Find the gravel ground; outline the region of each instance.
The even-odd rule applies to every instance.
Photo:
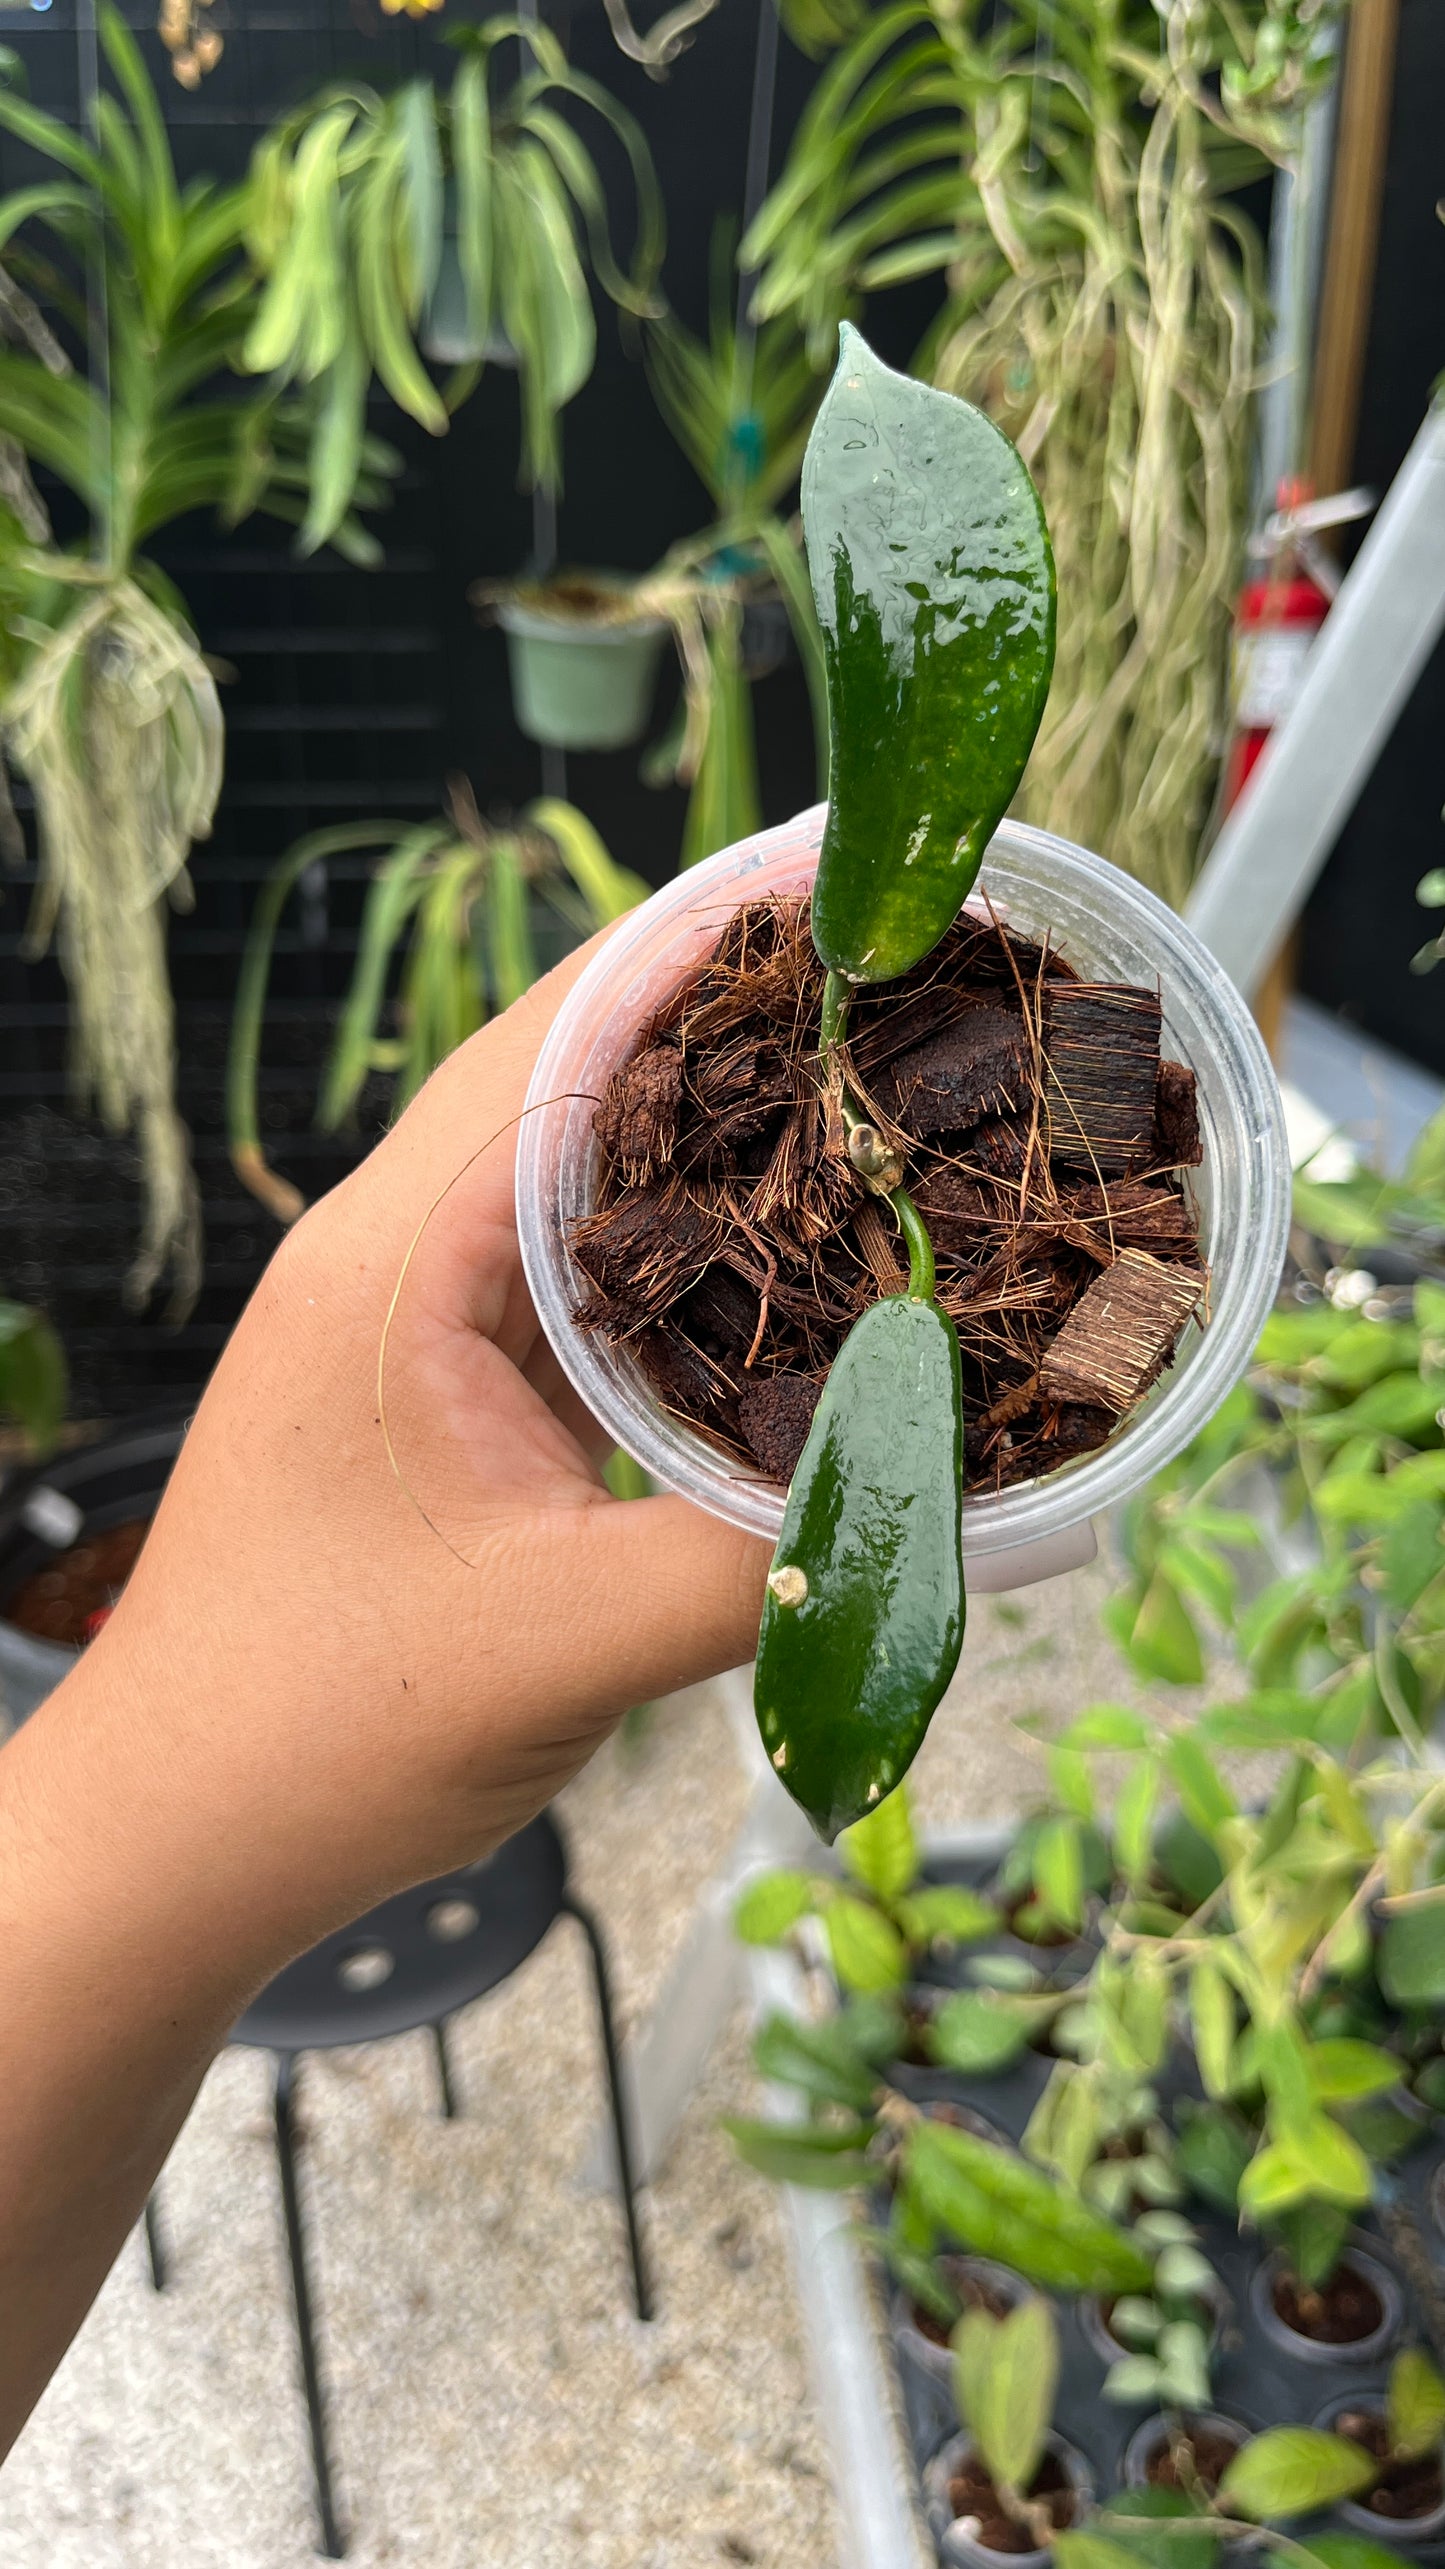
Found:
[[[341,2492],[359,2569],[701,2569],[731,2562],[771,2569],[835,2569],[837,2549],[820,2436],[811,2412],[779,2227],[768,2188],[733,2162],[716,2119],[748,2089],[744,2029],[732,2026],[646,2205],[662,2318],[643,2329],[629,2315],[620,2221],[610,2200],[579,2191],[576,2173],[603,2100],[589,1994],[575,1933],[561,1921],[537,1957],[454,2031],[464,2120],[439,2121],[426,2037],[309,2059],[303,2070],[304,2167]],[[26,2569],[304,2569],[313,2539],[263,2058],[236,2051],[217,2063],[173,2156],[161,2197],[175,2285],[157,2300],[134,2238],[0,2480],[0,2563]],[[657,1710],[641,1743],[616,1742],[563,1798],[578,1887],[600,1910],[614,1959],[624,2025],[643,2018],[685,1930],[694,1885],[721,1862],[748,1792],[717,1696],[700,1689]],[[1027,1806],[1043,1787],[1041,1753],[1010,1727],[1023,1714],[1054,1724],[1091,1699],[1129,1694],[1096,1622],[1109,1576],[1101,1567],[975,1610],[965,1666],[918,1764],[919,1805],[927,1825],[1001,1816]]]

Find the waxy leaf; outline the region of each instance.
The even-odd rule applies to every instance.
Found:
[[[741,1941],[752,1945],[769,1946],[778,1944],[816,1905],[817,1885],[812,1875],[792,1870],[775,1870],[760,1875],[747,1884],[737,1900],[733,1918],[734,1930]]]
[[[957,1663],[965,1625],[961,1539],[962,1417],[959,1352],[953,1324],[935,1305],[900,1295],[883,1298],[863,1312],[833,1364],[789,1492],[760,1632],[755,1677],[755,1707],[766,1750],[777,1773],[826,1841],[876,1807],[906,1773]]]
[[[1037,2284],[1072,2292],[1116,2293],[1148,2289],[1151,2264],[1133,2240],[1072,2193],[1010,2152],[945,2125],[923,2120],[909,2129],[905,2163],[909,2190],[936,2226],[972,2251],[1007,2264]]]
[[[900,1988],[908,1978],[908,1957],[905,1942],[887,1918],[871,1904],[843,1893],[829,1900],[822,1916],[835,1974],[845,1990],[861,1993],[885,1992]]]
[[[787,2126],[740,2118],[723,2118],[724,2125],[743,2161],[774,2181],[830,2191],[844,2191],[864,2185],[875,2172],[860,2147],[867,2134],[856,2127],[842,2134],[807,2125]]]
[[[904,972],[937,944],[972,887],[987,843],[1017,788],[1041,718],[1054,659],[1055,577],[1041,504],[1016,449],[977,409],[883,366],[853,327],[842,325],[838,365],[809,439],[801,477],[804,531],[825,652],[831,744],[830,804],[812,905],[813,938],[824,963],[855,981],[880,981]]]
[[[879,1900],[889,1905],[910,1889],[919,1869],[919,1853],[906,1790],[900,1788],[886,1798],[873,1812],[843,1833],[838,1846],[845,1868]]]
[[[1445,2432],[1445,2383],[1427,2355],[1418,2346],[1401,2350],[1391,2367],[1387,2395],[1387,2417],[1392,2453],[1409,2458],[1423,2456],[1438,2447]]]

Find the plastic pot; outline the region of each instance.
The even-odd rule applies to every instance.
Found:
[[[186,1417],[177,1414],[137,1420],[84,1447],[57,1457],[11,1481],[0,1500],[0,1732],[26,1718],[66,1675],[79,1657],[78,1651],[34,1636],[6,1620],[6,1606],[23,1582],[90,1533],[99,1534],[136,1517],[148,1520],[154,1513],[185,1433]]]
[[[1236,2451],[1249,2441],[1252,2429],[1240,2420],[1217,2411],[1193,2413],[1182,2420],[1159,2414],[1148,2417],[1131,2436],[1123,2457],[1123,2479],[1128,2489],[1141,2489],[1150,2486],[1150,2469],[1161,2448],[1167,2445],[1175,2426],[1182,2423],[1186,2434],[1207,2432],[1229,2440]]]
[[[535,742],[568,750],[613,750],[635,743],[644,732],[650,714],[660,653],[669,628],[661,617],[646,615],[591,622],[577,612],[549,608],[543,591],[536,599],[503,601],[496,613],[507,639],[513,708],[519,728]],[[627,583],[592,573],[589,583],[600,591],[623,591]]]
[[[966,2432],[953,2435],[927,2468],[924,2477],[925,2502],[928,2519],[946,2569],[1012,2569],[1043,2569],[1053,2556],[1050,2547],[1005,2553],[991,2548],[961,2530],[961,2520],[954,2519],[949,2492],[950,2481],[974,2447],[974,2439]],[[1093,2483],[1086,2459],[1056,2433],[1048,2436],[1045,2451],[1059,2462],[1078,2495],[1080,2516],[1092,2497]]]
[[[898,2286],[895,2295],[894,2339],[899,2353],[931,2378],[945,2385],[951,2385],[954,2359],[950,2345],[937,2343],[919,2327],[912,2315],[913,2306],[904,2287]],[[963,2300],[963,2287],[970,2282],[984,2288],[1010,2311],[1031,2296],[1031,2288],[1015,2270],[983,2257],[947,2254],[940,2261],[946,2276]]]
[[[1205,1165],[1191,1173],[1212,1280],[1209,1326],[1190,1325],[1173,1365],[1108,1445],[1035,1481],[965,1502],[963,1539],[972,1589],[1015,1586],[1093,1557],[1092,1516],[1128,1498],[1190,1442],[1242,1375],[1277,1288],[1290,1216],[1290,1162],[1277,1083],[1261,1038],[1239,993],[1184,923],[1132,879],[1084,849],[1041,831],[1005,821],[989,846],[981,886],[1024,934],[1050,932],[1057,950],[1091,977],[1161,987],[1166,1051],[1195,1070]],[[582,1332],[575,1318],[586,1287],[567,1250],[568,1227],[593,1207],[599,1156],[592,1125],[595,1103],[664,998],[705,959],[727,919],[743,901],[810,887],[826,808],[817,806],[786,825],[718,853],[665,887],[620,927],[571,990],[537,1062],[518,1136],[516,1184],[520,1246],[536,1311],[563,1369],[593,1416],[660,1483],[733,1523],[776,1540],[785,1503],[782,1490],[666,1414],[627,1350]]]
[[[1366,2497],[1338,2502],[1337,2514],[1353,2530],[1385,2543],[1406,2545],[1437,2542],[1445,2529],[1445,2493],[1437,2505],[1414,2516],[1400,2516],[1372,2508]],[[1313,2422],[1326,2433],[1338,2432],[1336,2421],[1343,2413],[1368,2409],[1384,2416],[1384,2399],[1349,2394],[1335,2397]]]
[[[1404,2297],[1398,2278],[1378,2259],[1350,2241],[1339,2260],[1361,2274],[1377,2293],[1382,2315],[1377,2325],[1366,2335],[1348,2342],[1328,2343],[1294,2329],[1280,2315],[1274,2304],[1273,2288],[1285,2265],[1278,2251],[1257,2268],[1250,2282],[1250,2300],[1253,2317],[1262,2334],[1277,2348],[1288,2353],[1295,2361],[1323,2368],[1356,2368],[1377,2362],[1391,2347],[1400,2331],[1404,2315]]]

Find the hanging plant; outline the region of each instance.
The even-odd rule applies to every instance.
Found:
[[[210,506],[233,522],[257,508],[294,525],[304,513],[306,421],[295,402],[226,398],[217,381],[236,368],[251,295],[241,252],[247,193],[199,179],[180,189],[158,105],[133,40],[111,7],[98,20],[103,53],[121,94],[96,100],[94,146],[18,94],[13,60],[0,91],[0,125],[61,173],[0,201],[0,238],[21,287],[8,286],[3,308],[20,347],[0,348],[0,430],[10,461],[0,477],[0,738],[35,795],[41,873],[30,933],[37,952],[55,937],[72,996],[76,1086],[113,1131],[133,1131],[140,1151],[144,1199],[140,1245],[127,1290],[141,1302],[169,1269],[177,1315],[193,1301],[202,1272],[200,1206],[174,1094],[174,1019],[165,959],[165,904],[185,905],[188,850],[209,833],[222,773],[223,723],[215,685],[178,594],[143,549],[173,518]],[[73,551],[57,547],[28,473],[31,463],[56,476],[84,506],[88,532]],[[350,489],[358,503],[376,503],[395,458],[375,440],[362,440]],[[341,515],[332,540],[355,560],[375,559],[376,546],[352,516]],[[72,371],[43,314],[47,307],[69,325],[84,349],[84,372]],[[82,303],[67,282],[79,272],[97,289]],[[47,233],[61,255],[56,266],[31,243]]]
[[[761,268],[758,314],[795,313],[821,348],[858,298],[925,275],[940,279],[944,304],[915,361],[936,383],[978,402],[1018,444],[1048,511],[1063,601],[1053,695],[1016,810],[1109,855],[1178,905],[1190,884],[1225,723],[1228,629],[1243,553],[1248,433],[1263,282],[1255,237],[1225,192],[1291,155],[1317,60],[1323,0],[1121,0],[1024,0],[1006,13],[901,0],[867,19],[818,80],[785,171],[743,245],[744,264]]]
[[[454,781],[448,816],[402,832],[382,819],[307,833],[279,862],[257,901],[237,989],[229,1058],[227,1104],[232,1164],[243,1183],[283,1223],[297,1219],[306,1201],[264,1158],[257,1101],[257,1074],[274,940],[287,902],[304,873],[360,849],[380,849],[364,908],[356,965],[321,1084],[317,1113],[321,1130],[335,1132],[353,1116],[367,1078],[379,1071],[392,1079],[391,1109],[398,1114],[449,1052],[528,989],[539,974],[533,903],[544,902],[563,929],[586,937],[647,897],[648,885],[614,861],[584,815],[567,803],[548,798],[533,804],[514,828],[483,822],[468,784]]]
[[[570,68],[557,38],[540,25],[500,16],[453,36],[461,57],[448,93],[421,78],[386,97],[366,87],[333,87],[286,118],[256,151],[247,238],[264,285],[244,355],[252,371],[309,388],[315,419],[304,551],[327,541],[352,501],[372,378],[429,433],[442,435],[490,358],[503,351],[517,366],[523,402],[523,482],[555,489],[560,481],[559,414],[591,375],[597,336],[586,270],[623,311],[654,315],[664,238],[662,201],[641,129],[596,81]],[[563,111],[567,106],[588,108],[624,147],[636,192],[636,239],[630,267],[612,251],[603,185],[590,153]],[[455,370],[440,390],[425,366],[430,321]],[[500,48],[519,42],[528,66],[507,86],[495,76]]]

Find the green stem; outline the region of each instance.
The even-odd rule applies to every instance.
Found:
[[[895,1213],[909,1256],[909,1296],[915,1300],[931,1303],[934,1297],[936,1275],[934,1250],[929,1233],[912,1199],[904,1189],[900,1187],[891,1191],[888,1199]]]
[[[936,1279],[935,1257],[930,1235],[910,1195],[900,1186],[889,1191],[888,1199],[895,1213],[909,1256],[909,1297],[915,1300],[933,1302]],[[852,987],[842,974],[829,969],[825,980],[820,1023],[819,1052],[825,1071],[844,1038]],[[842,1099],[844,1122],[850,1130],[862,1120],[858,1106],[844,1087]]]

